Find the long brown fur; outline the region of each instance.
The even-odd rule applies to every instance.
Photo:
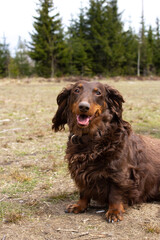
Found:
[[[74,180],[80,192],[80,199],[76,204],[72,204],[67,207],[67,212],[72,212],[76,213],[83,212],[87,207],[91,199],[97,200],[98,202],[108,204],[109,208],[106,214],[108,222],[123,220],[124,204],[131,204],[140,203],[153,200],[160,200],[160,140],[149,137],[138,135],[133,132],[129,123],[123,120],[122,115],[122,104],[124,101],[122,95],[115,89],[106,84],[91,82],[81,81],[64,89],[57,97],[58,109],[53,119],[53,129],[56,131],[63,129],[65,124],[68,124],[70,133],[67,145],[66,154],[66,158],[68,162],[68,166],[71,176]],[[88,125],[84,126],[78,124],[76,116],[81,114],[92,117]],[[79,106],[84,101],[90,104],[90,109],[85,113],[81,113]]]

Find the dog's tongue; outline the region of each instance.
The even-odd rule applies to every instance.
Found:
[[[85,115],[77,115],[77,120],[78,124],[87,126],[89,123],[90,117]]]

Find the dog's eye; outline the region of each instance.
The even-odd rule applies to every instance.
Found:
[[[101,93],[98,89],[96,92],[96,96],[97,94],[98,96],[102,94]]]
[[[75,89],[75,91],[73,92],[78,93],[81,91],[78,89],[79,88]]]

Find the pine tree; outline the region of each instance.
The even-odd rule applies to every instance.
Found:
[[[28,50],[26,46],[26,41],[21,41],[23,40],[19,37],[17,49],[15,59],[17,63],[19,68],[20,76],[30,76],[31,74],[31,62],[28,56]]]
[[[153,61],[155,69],[155,73],[159,75],[160,73],[160,25],[158,17],[156,20],[156,28],[155,39],[153,49]]]
[[[30,56],[35,62],[35,66],[36,72],[39,76],[48,77],[53,77],[61,66],[63,65],[63,61],[61,64],[61,60],[63,59],[63,53],[65,49],[65,47],[63,37],[63,31],[62,27],[61,20],[58,13],[53,15],[53,1],[51,0],[39,0],[39,7],[37,11],[38,15],[38,17],[34,17],[35,21],[33,27],[34,25],[34,33],[31,34],[32,41],[30,44]]]
[[[15,55],[14,59],[12,59],[10,69],[10,76],[14,75],[14,78],[16,74],[17,71],[17,75],[16,77],[21,77],[30,76],[32,72],[32,68],[31,61],[28,55],[28,50],[26,46],[26,41],[23,42],[19,36],[19,38]],[[12,64],[13,66],[13,74],[12,71]],[[14,70],[17,69],[16,71]]]
[[[69,57],[70,65],[70,73],[74,75],[90,75],[91,73],[91,68],[90,61],[87,54],[88,47],[89,49],[88,43],[86,39],[86,22],[85,13],[83,8],[80,9],[80,15],[79,13],[78,19],[72,19],[70,26],[68,30],[68,44],[70,51]]]
[[[20,74],[19,75],[19,71],[17,63],[16,63],[14,58],[12,57],[10,57],[9,66],[8,70],[9,68],[9,78],[18,78]]]
[[[139,35],[139,47],[140,63],[140,74],[145,76],[146,74],[147,76],[147,44],[146,31],[144,18],[143,5],[142,6],[142,10],[141,23],[141,27]]]
[[[124,55],[125,50],[124,46],[123,37],[123,24],[121,20],[121,13],[118,13],[118,9],[117,0],[110,0],[107,5],[106,8],[106,19],[107,19],[106,23],[106,27],[108,35],[108,39],[109,47],[111,50],[110,56],[107,65],[107,67],[110,71],[112,75],[119,75],[123,74],[122,67],[123,64],[125,60]]]
[[[88,59],[89,57],[92,67],[92,72],[95,74],[100,74],[107,73],[107,62],[109,61],[109,57],[111,52],[108,41],[108,30],[106,27],[106,8],[105,10],[106,4],[107,4],[105,0],[90,0],[89,3],[89,7],[87,13],[87,29],[86,38],[88,42],[89,47],[87,51]]]
[[[6,42],[6,38],[4,36],[3,41],[3,43],[0,43],[0,77],[7,77],[8,75],[8,70],[10,55],[9,46]]]
[[[147,75],[149,75],[153,73],[154,71],[153,60],[153,56],[154,40],[153,31],[151,26],[150,26],[148,31],[147,34]]]
[[[121,16],[118,12],[117,0],[109,0],[111,1],[103,0],[89,0],[89,7],[87,13],[87,40],[89,44],[90,48],[88,49],[87,53],[92,65],[92,70],[94,74],[111,74],[113,75],[118,74],[122,74],[122,66],[125,60],[124,57],[123,33],[123,25],[121,21]]]
[[[137,36],[133,31],[131,27],[130,26],[129,30],[123,33],[123,37],[124,53],[124,60],[122,69],[123,75],[136,75],[137,71],[137,67],[138,49],[138,40]]]

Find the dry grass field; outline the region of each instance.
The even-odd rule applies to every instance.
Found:
[[[49,82],[34,80],[27,81],[23,80],[19,81],[13,80],[0,80],[0,240],[56,240],[60,239],[64,240],[77,239],[83,240],[94,239],[124,240],[127,239],[160,239],[160,203],[157,202],[138,205],[128,208],[125,213],[123,222],[112,224],[107,223],[104,216],[104,212],[99,212],[100,208],[94,204],[83,214],[76,215],[64,213],[65,206],[78,198],[76,187],[70,178],[64,158],[66,143],[68,134],[67,129],[63,132],[54,134],[51,129],[51,120],[57,108],[56,103],[56,96],[68,82]],[[160,81],[120,81],[106,80],[107,83],[117,88],[123,95],[125,100],[124,109],[124,119],[130,122],[137,133],[152,135],[154,137],[160,138]]]

